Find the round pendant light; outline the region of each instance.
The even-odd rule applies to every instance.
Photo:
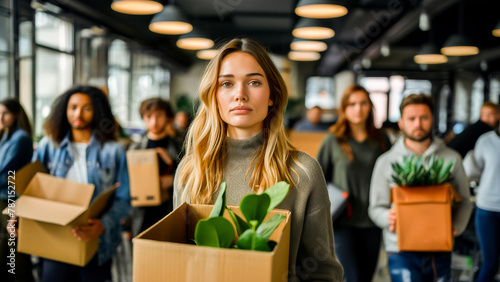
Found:
[[[498,37],[500,37],[500,20],[496,25],[492,32],[493,36]]]
[[[414,57],[414,61],[419,64],[440,64],[447,63],[448,59],[445,55],[441,54],[435,45],[431,43],[426,43],[419,49]]]
[[[348,13],[348,9],[341,5],[334,3],[337,1],[327,0],[301,0],[297,5],[295,12],[298,16],[309,18],[320,18],[320,19],[341,17]]]
[[[288,53],[288,57],[290,60],[299,61],[315,61],[319,60],[321,56],[318,52],[298,51],[291,51]]]
[[[157,1],[151,0],[113,0],[111,5],[111,9],[118,12],[126,14],[139,15],[146,15],[158,13],[163,10],[163,5]]]
[[[216,55],[218,51],[219,50],[213,49],[208,49],[204,50],[201,50],[197,52],[197,57],[200,59],[205,60],[209,60],[213,59]]]
[[[177,41],[176,44],[179,48],[190,50],[198,50],[207,49],[213,47],[214,43],[207,35],[200,31],[196,29],[195,29],[189,33],[181,35]]]
[[[309,51],[320,52],[325,51],[328,47],[326,43],[321,41],[307,40],[306,39],[294,38],[290,46],[291,49],[295,51]]]
[[[332,22],[328,20],[324,20],[305,18],[301,18],[292,32],[294,36],[299,38],[316,40],[332,38],[335,34],[334,30],[330,27]]]
[[[153,17],[149,26],[150,30],[156,33],[173,35],[177,35],[184,34],[190,32],[194,27],[189,23],[187,19],[179,8],[173,5],[168,5],[163,8],[162,12],[158,14]]]
[[[475,55],[479,53],[479,48],[475,46],[468,38],[461,34],[453,34],[446,40],[441,49],[441,53],[447,56],[464,56]]]

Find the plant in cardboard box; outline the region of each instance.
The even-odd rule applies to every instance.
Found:
[[[244,196],[239,205],[240,210],[244,217],[242,218],[226,207],[226,185],[224,181],[219,188],[219,196],[210,214],[209,218],[198,221],[195,231],[195,243],[198,245],[225,248],[233,248],[263,251],[272,251],[276,243],[268,239],[281,222],[285,219],[285,215],[277,214],[270,219],[264,222],[266,215],[281,202],[287,196],[289,189],[289,184],[285,182],[281,181],[260,194],[251,194]],[[234,245],[235,231],[231,222],[222,216],[227,209],[239,236]]]
[[[460,197],[449,182],[451,178],[451,172],[454,165],[454,160],[444,165],[444,159],[436,157],[432,154],[426,167],[422,157],[412,155],[408,158],[404,157],[402,165],[396,162],[391,164],[393,169],[392,179],[397,186],[391,188],[392,198],[396,211],[396,231],[398,238],[398,246],[400,251],[451,251],[453,246],[451,209],[452,201],[461,201]]]
[[[418,157],[412,154],[408,159],[404,156],[402,165],[396,162],[391,164],[395,174],[392,175],[392,178],[397,185],[402,186],[409,186],[439,185],[451,181],[450,176],[454,163],[453,159],[444,167],[444,159],[440,158],[436,159],[434,154],[432,154],[428,164],[428,168],[426,168],[422,160],[422,156]]]

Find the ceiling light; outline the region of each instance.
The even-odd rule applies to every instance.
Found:
[[[419,17],[419,29],[423,31],[429,31],[430,27],[430,20],[429,16],[425,10],[422,10]]]
[[[190,32],[193,28],[192,26],[179,8],[173,5],[168,5],[163,8],[162,12],[157,14],[153,17],[149,26],[150,30],[156,33],[164,34],[177,35],[184,34]]]
[[[288,58],[291,60],[298,61],[314,61],[319,60],[321,56],[320,55],[318,52],[295,51],[294,51],[290,51],[288,54]]]
[[[334,3],[337,1],[327,0],[301,0],[297,5],[295,12],[298,16],[309,18],[320,18],[320,19],[341,17],[347,14],[349,10],[345,7]]]
[[[214,49],[207,49],[205,50],[201,50],[197,52],[197,57],[200,59],[206,60],[210,60],[214,58],[217,54],[218,50]]]
[[[384,40],[384,42],[383,40],[380,48],[380,52],[382,56],[387,57],[390,55],[391,49],[390,51],[390,46],[388,42],[389,41]]]
[[[305,18],[301,18],[292,32],[295,37],[306,39],[311,39],[315,40],[322,39],[327,39],[333,37],[336,33],[330,28],[331,24],[331,21]]]
[[[145,15],[154,14],[159,12],[163,10],[163,5],[157,1],[151,0],[113,0],[111,7],[113,10],[122,13],[136,15]]]
[[[177,41],[176,45],[180,48],[190,50],[196,50],[207,49],[213,47],[214,43],[211,39],[209,39],[207,35],[206,35],[202,32],[196,29],[191,32],[186,34],[181,35]]]
[[[479,53],[479,49],[467,38],[461,34],[453,34],[446,40],[441,49],[441,53],[448,56],[464,56],[475,55]]]
[[[438,49],[437,48],[434,44],[430,43],[426,43],[419,49],[414,57],[414,61],[419,64],[441,64],[446,63],[448,62],[448,58],[444,55],[439,53]]]
[[[493,36],[498,37],[500,37],[500,20],[496,25],[492,32]]]
[[[291,49],[295,51],[310,51],[321,52],[326,50],[328,46],[327,45],[327,44],[321,41],[317,41],[301,39],[299,38],[294,38],[290,46]]]

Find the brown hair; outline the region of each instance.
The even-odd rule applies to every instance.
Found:
[[[493,110],[499,111],[499,109],[498,105],[490,101],[485,101],[482,105],[481,107],[489,107],[495,109]]]
[[[150,98],[143,101],[140,106],[139,111],[141,118],[143,117],[145,113],[149,111],[160,110],[164,111],[166,114],[167,118],[172,118],[174,117],[174,113],[171,107],[169,102],[161,98],[155,97],[157,98]]]
[[[9,131],[13,131],[13,129],[20,128],[24,130],[32,139],[33,137],[32,127],[28,117],[22,106],[17,99],[13,98],[8,98],[0,102],[0,104],[4,105],[10,113],[11,112],[15,117],[15,121],[11,129],[9,127]],[[5,132],[5,129],[0,131],[0,139]]]
[[[338,121],[334,125],[329,128],[329,131],[335,135],[342,149],[348,158],[351,160],[353,159],[352,149],[347,142],[348,137],[351,136],[351,129],[349,125],[348,121],[345,115],[345,110],[348,105],[350,96],[356,92],[362,92],[366,95],[368,100],[370,104],[370,112],[368,117],[366,121],[366,127],[368,135],[377,141],[380,145],[383,151],[385,151],[386,147],[381,134],[374,124],[374,106],[372,102],[366,89],[359,85],[356,84],[349,87],[345,90],[341,100],[341,104],[338,113]]]
[[[434,107],[434,101],[433,97],[428,95],[422,94],[410,94],[410,95],[404,98],[401,103],[400,108],[400,112],[401,116],[404,108],[409,105],[416,104],[424,104],[428,106],[431,112],[432,113],[433,113]]]

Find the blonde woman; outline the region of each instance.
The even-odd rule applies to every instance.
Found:
[[[329,129],[330,133],[324,139],[318,153],[317,159],[323,170],[327,182],[330,182],[349,193],[349,198],[347,208],[334,223],[334,232],[336,240],[336,251],[344,269],[347,282],[366,281],[371,281],[377,263],[381,238],[381,231],[371,220],[368,215],[370,183],[372,172],[376,159],[391,146],[387,136],[374,127],[373,106],[368,93],[364,88],[358,85],[354,85],[346,89],[342,97],[339,112],[339,118],[336,124]]]
[[[292,218],[289,258],[289,280],[342,281],[343,271],[335,256],[330,209],[330,204],[323,175],[320,167],[315,160],[302,152],[297,152],[286,137],[283,122],[283,115],[288,96],[287,90],[283,79],[263,47],[254,41],[247,39],[233,39],[222,47],[206,68],[199,91],[202,102],[187,135],[186,144],[186,154],[177,171],[174,183],[174,208],[184,202],[210,204],[214,202],[218,193],[217,189],[222,182],[227,182],[227,205],[238,205],[243,196],[250,193],[260,193],[281,180],[291,183],[290,193],[277,208],[290,210]]]

